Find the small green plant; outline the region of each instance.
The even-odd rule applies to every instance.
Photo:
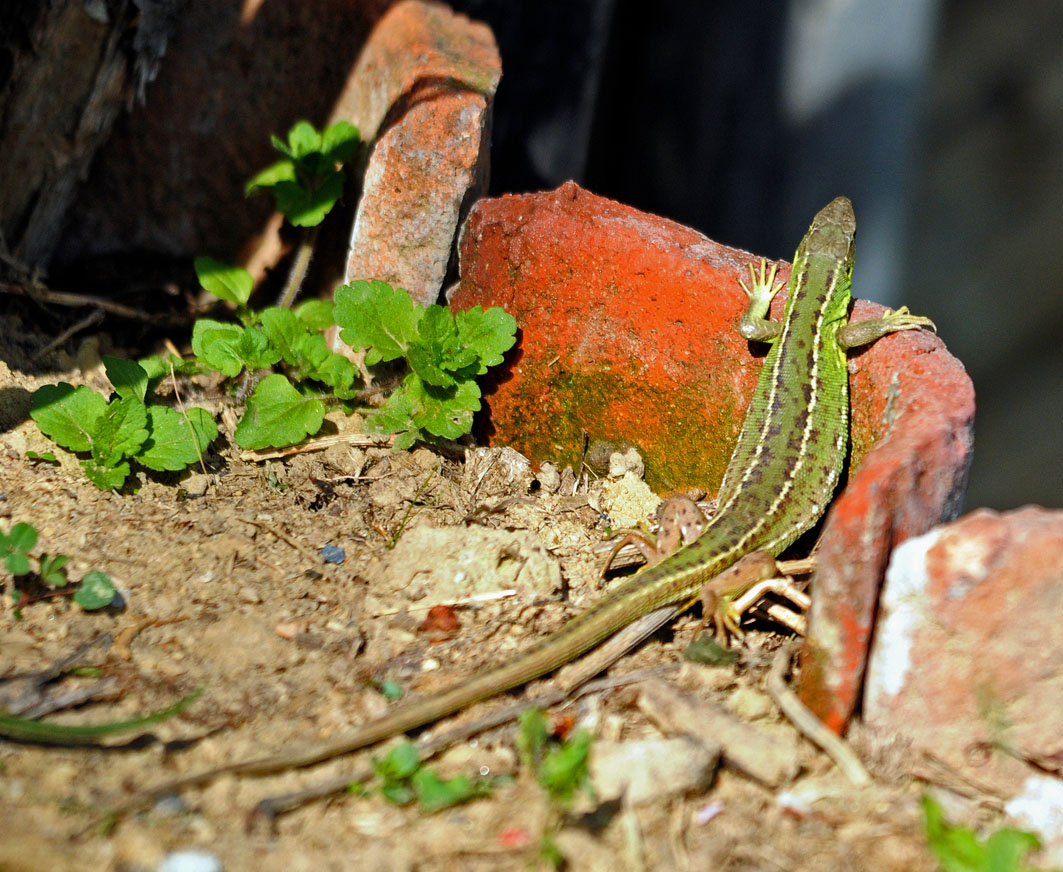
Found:
[[[492,787],[492,780],[459,776],[443,780],[435,772],[422,766],[419,751],[413,743],[405,742],[393,747],[383,759],[374,760],[374,769],[380,782],[380,792],[389,801],[396,805],[407,805],[415,801],[423,811],[430,812],[442,810],[490,794]],[[357,782],[348,789],[353,793],[367,793],[366,786]]]
[[[523,712],[519,719],[520,729],[517,742],[524,763],[536,773],[538,781],[555,805],[567,808],[579,790],[590,791],[589,764],[592,736],[587,730],[580,730],[562,741],[551,738],[548,719],[540,709],[532,708]]]
[[[398,389],[390,395],[384,405],[370,414],[368,426],[380,433],[396,434],[395,448],[407,448],[417,441],[435,438],[456,439],[471,431],[474,411],[479,410],[481,393],[475,380],[503,361],[503,354],[515,344],[516,321],[498,306],[485,310],[478,306],[455,314],[441,306],[416,307],[406,292],[381,281],[356,281],[335,290],[335,320],[341,328],[341,338],[356,351],[366,351],[366,365],[403,358],[409,371]]]
[[[0,530],[0,556],[8,573],[14,578],[15,584],[12,595],[16,608],[22,600],[25,589],[35,582],[50,589],[64,588],[69,585],[65,567],[71,558],[66,555],[50,555],[43,553],[32,558],[37,564],[37,572],[33,572],[31,554],[37,543],[38,531],[30,523],[18,522],[6,533]],[[85,610],[94,610],[102,608],[113,602],[117,594],[111,579],[103,573],[95,570],[86,573],[73,593],[73,600]]]
[[[739,654],[735,650],[723,648],[714,636],[704,633],[686,647],[683,652],[683,659],[693,662],[716,666],[734,664],[739,658]]]
[[[294,226],[311,227],[320,223],[343,193],[345,174],[340,167],[356,155],[360,142],[358,129],[343,120],[319,132],[309,121],[302,120],[292,126],[285,142],[275,135],[271,136],[272,146],[284,157],[255,175],[246,185],[245,192],[249,194],[257,190],[264,190],[273,193],[277,207]]]
[[[326,402],[351,401],[357,394],[354,384],[358,376],[354,365],[346,358],[329,350],[319,324],[331,315],[319,306],[290,310],[274,306],[257,312],[246,307],[251,289],[251,276],[241,269],[230,267],[208,258],[196,258],[195,267],[203,287],[220,298],[235,304],[239,325],[200,318],[193,327],[192,350],[201,367],[234,379],[243,375],[245,381],[279,363],[287,374],[272,373],[260,379],[246,402],[246,411],[233,434],[238,445],[246,449],[290,446],[317,432],[323,424]]]
[[[395,681],[387,680],[383,680],[377,683],[376,688],[379,692],[387,701],[392,702],[399,700],[403,695],[403,691],[401,685]]]
[[[404,358],[409,372],[382,406],[368,413],[367,428],[379,434],[396,434],[395,448],[406,449],[418,440],[455,439],[471,431],[473,413],[479,409],[481,393],[475,379],[500,362],[515,341],[516,321],[500,308],[474,308],[453,314],[442,306],[417,307],[407,292],[380,281],[357,281],[336,289],[335,304],[311,300],[292,310],[272,307],[256,312],[247,307],[252,278],[244,271],[207,258],[198,258],[195,266],[203,288],[235,305],[239,325],[200,318],[193,328],[192,349],[201,365],[234,379],[280,364],[286,372],[267,375],[256,384],[235,433],[236,443],[246,449],[288,446],[316,433],[322,425],[327,404],[355,398],[357,370],[347,358],[329,350],[321,331],[337,323],[343,340],[356,351],[364,351],[367,366]]]
[[[556,844],[554,836],[560,826],[562,816],[580,790],[592,796],[589,768],[592,737],[588,731],[581,730],[561,741],[551,738],[547,716],[539,709],[531,708],[522,713],[519,720],[518,748],[525,766],[535,773],[538,782],[549,798],[551,806],[550,817],[539,840],[539,849],[542,860],[552,867],[561,868],[563,858]]]
[[[5,567],[12,576],[20,576],[28,574],[31,570],[29,553],[36,545],[38,534],[36,530],[32,525],[23,522],[14,524],[7,534],[0,532],[0,554],[3,558]]]
[[[282,308],[289,308],[295,300],[310,263],[318,226],[342,195],[346,178],[342,166],[356,156],[361,145],[358,129],[343,120],[319,132],[309,121],[298,121],[290,130],[285,143],[276,136],[271,137],[272,145],[284,158],[255,175],[246,185],[245,192],[249,194],[257,190],[268,191],[273,194],[277,208],[293,226],[307,229],[298,248],[287,280],[278,303]]]
[[[970,828],[949,825],[945,820],[941,806],[928,796],[922,798],[925,831],[928,843],[944,872],[1035,872],[1034,867],[1028,866],[1022,862],[1027,853],[1040,847],[1040,842],[1034,834],[1010,828],[1001,828],[982,841]]]
[[[255,383],[233,435],[238,446],[252,450],[290,446],[320,431],[329,404],[352,410],[361,385],[353,362],[329,349],[321,331],[337,323],[344,341],[365,355],[367,365],[403,359],[408,373],[383,405],[367,412],[367,429],[377,434],[395,434],[395,448],[404,450],[418,440],[455,439],[469,432],[482,395],[475,380],[501,361],[515,341],[516,321],[501,309],[476,307],[453,314],[442,306],[416,307],[407,292],[380,281],[359,281],[337,288],[335,303],[313,300],[290,310],[274,306],[257,312],[247,306],[252,283],[247,271],[200,257],[195,264],[203,288],[234,305],[238,323],[199,318],[194,325],[191,345],[198,367],[178,359],[146,358],[139,363],[106,356],[105,369],[115,389],[110,400],[86,386],[76,388],[66,383],[41,387],[33,396],[31,415],[44,433],[64,448],[90,455],[81,462],[87,477],[102,489],[120,489],[135,463],[153,470],[181,470],[195,461],[218,434],[208,411],[195,407],[182,414],[152,401],[154,387],[171,366],[184,373],[200,370],[220,372],[240,391]]]
[[[218,432],[211,415],[204,409],[192,408],[183,414],[169,407],[153,402],[152,392],[162,373],[153,377],[140,363],[113,357],[104,357],[105,371],[114,389],[110,399],[86,386],[75,387],[65,382],[41,387],[32,396],[30,414],[44,434],[61,446],[73,452],[88,454],[81,462],[85,474],[96,486],[107,490],[120,488],[131,473],[131,461],[155,471],[174,471],[183,469],[199,458]]]

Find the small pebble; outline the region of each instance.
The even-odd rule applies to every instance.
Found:
[[[240,588],[239,593],[240,598],[244,601],[251,604],[259,604],[263,601],[261,595],[252,587],[245,585]]]
[[[344,549],[335,545],[329,544],[324,546],[320,550],[323,558],[326,563],[335,564],[342,564],[346,557]]]
[[[157,868],[157,872],[222,872],[223,867],[219,858],[215,855],[206,851],[188,850],[172,852],[165,857]]]
[[[202,473],[197,473],[190,476],[182,482],[182,486],[187,493],[191,496],[203,496],[208,490],[210,483],[210,476]]]
[[[590,764],[591,777],[598,797],[606,800],[624,796],[626,801],[634,805],[656,802],[688,792],[700,792],[708,785],[714,775],[719,757],[719,748],[710,748],[691,739],[677,738],[654,740],[636,740],[622,743],[597,742]]]
[[[295,638],[301,632],[305,632],[305,622],[290,621],[292,622],[283,622],[276,624],[274,629],[276,634],[280,637],[289,641]]]
[[[753,721],[769,716],[774,710],[771,699],[766,694],[751,688],[740,687],[733,690],[728,697],[728,707],[732,713],[746,721]]]
[[[167,796],[162,797],[156,801],[153,807],[153,811],[161,815],[172,817],[189,812],[189,808],[185,800],[180,796],[176,794],[172,794]]]
[[[628,447],[626,451],[617,451],[612,453],[609,458],[608,472],[610,477],[619,478],[631,471],[638,478],[643,478],[645,473],[644,462],[637,450],[633,447]]]
[[[540,469],[536,477],[543,490],[549,493],[556,493],[560,487],[560,476],[556,464],[546,461],[540,465]]]

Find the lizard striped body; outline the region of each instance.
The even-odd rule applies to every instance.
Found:
[[[783,321],[774,323],[764,319],[775,291],[774,268],[766,279],[763,261],[759,281],[754,272],[749,307],[739,330],[749,340],[772,341],[734,453],[721,486],[716,513],[697,540],[657,564],[645,568],[548,637],[511,660],[434,695],[400,704],[387,714],[347,734],[303,751],[240,762],[181,780],[179,787],[203,782],[222,772],[264,774],[309,765],[361,748],[444,717],[468,705],[530,681],[569,662],[635,620],[662,607],[693,602],[704,585],[743,556],[760,549],[775,556],[819,519],[840,476],[848,439],[848,381],[844,348],[871,341],[886,333],[933,325],[902,310],[879,320],[844,327],[850,301],[855,221],[849,200],[838,197],[816,216],[795,255]],[[741,591],[721,590],[727,596]]]

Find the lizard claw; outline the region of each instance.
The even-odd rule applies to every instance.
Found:
[[[598,579],[600,584],[604,579],[621,549],[628,545],[634,546],[648,564],[656,563],[660,558],[656,541],[648,534],[632,530],[625,531],[622,536],[615,541],[600,570]]]
[[[766,260],[762,258],[760,262],[759,276],[753,263],[748,264],[752,283],[749,287],[741,278],[739,282],[750,301],[738,327],[739,334],[747,340],[769,342],[777,336],[781,328],[781,322],[773,321],[767,319],[772,300],[785,284],[781,280],[776,283],[777,264],[773,264],[769,270],[766,264]]]
[[[744,280],[739,279],[739,283],[751,301],[756,300],[768,305],[784,284],[775,280],[778,265],[773,263],[769,271],[766,265],[766,259],[760,258],[760,271],[758,276],[754,263],[750,262],[748,266],[751,278],[751,287],[747,286]]]
[[[744,637],[744,632],[741,628],[742,613],[735,608],[731,597],[724,597],[719,600],[713,613],[713,619],[716,638],[720,645],[725,648],[729,647],[729,642],[731,638],[741,641]]]
[[[902,306],[896,310],[884,316],[883,320],[889,323],[893,331],[927,328],[936,334],[936,326],[932,320],[926,317],[914,315],[910,313],[907,306]]]

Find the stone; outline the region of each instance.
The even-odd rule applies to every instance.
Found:
[[[1037,859],[1041,863],[1059,868],[1063,863],[1063,781],[1054,777],[1033,775],[1026,780],[1020,793],[1005,804],[1004,810],[1016,823],[1019,828],[1036,834],[1041,840],[1042,846]]]
[[[168,854],[158,866],[157,872],[222,872],[223,866],[221,860],[216,854],[206,851],[189,849],[174,851]]]
[[[1063,610],[1063,511],[1029,507],[1003,514],[984,508],[903,544],[895,550],[887,573],[864,699],[864,718],[874,730],[908,737],[915,751],[929,752],[970,779],[1006,796],[1016,796],[1030,779],[1044,774],[1022,758],[1058,763],[1063,725],[1063,636],[1059,631],[1059,616]]]
[[[599,508],[607,514],[610,527],[615,530],[648,530],[656,520],[662,501],[641,478],[632,473],[628,473],[619,478],[611,478],[600,481]]]
[[[359,128],[363,140],[372,141],[378,137],[387,118],[394,115],[394,107],[426,83],[451,79],[455,88],[466,89],[489,96],[494,94],[501,76],[501,65],[497,46],[490,28],[456,13],[442,3],[419,0],[403,0],[391,6],[380,19],[366,41],[355,66],[336,102],[331,121],[346,119]]]
[[[193,473],[185,478],[182,483],[184,490],[191,496],[202,496],[206,494],[212,482],[212,476],[206,473]]]
[[[675,796],[704,791],[715,774],[719,757],[719,746],[710,747],[691,739],[679,738],[622,742],[597,741],[590,760],[590,772],[596,795],[603,802],[623,797],[633,805],[664,801]]]
[[[729,767],[768,786],[776,787],[793,780],[802,765],[796,735],[786,724],[780,728],[752,726],[714,703],[685,694],[666,682],[648,682],[640,687],[638,707],[662,732],[682,734],[710,748],[719,748],[724,760]]]
[[[812,581],[813,599],[806,642],[800,653],[801,672],[798,687],[802,700],[831,728],[841,734],[859,699],[883,574],[892,549],[902,542],[958,515],[962,507],[973,446],[974,388],[964,368],[937,337],[922,331],[891,335],[850,356],[851,420],[851,456],[848,481],[827,513],[817,553],[817,569]],[[852,320],[880,317],[884,308],[858,299],[853,308]]]
[[[496,595],[503,591],[516,590],[531,597],[552,595],[563,586],[559,563],[533,532],[525,530],[499,530],[483,527],[436,528],[424,526],[407,530],[392,549],[363,569],[369,588],[366,603],[368,614],[392,614],[397,606],[408,606],[424,613],[433,606],[468,602],[471,598]]]

